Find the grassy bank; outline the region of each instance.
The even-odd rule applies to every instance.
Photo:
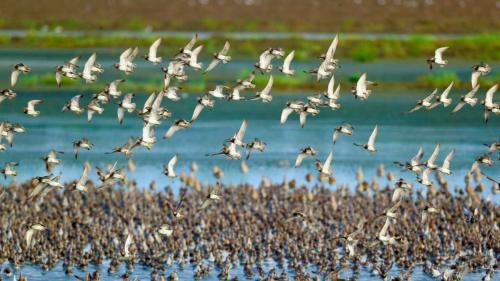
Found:
[[[378,81],[377,89],[412,89],[445,88],[451,81],[455,81],[454,88],[465,90],[470,88],[470,81],[460,81],[457,75],[452,72],[443,72],[440,74],[430,74],[417,77],[416,80],[407,82],[395,81]],[[273,91],[300,92],[322,92],[326,90],[326,81],[318,83],[313,76],[303,73],[298,73],[293,77],[289,77],[282,75],[274,75]],[[34,74],[24,75],[15,90],[56,90],[54,73]],[[148,93],[160,91],[163,85],[162,76],[163,75],[159,74],[146,80],[136,81],[132,79],[128,80],[119,87],[124,92],[144,92]],[[179,85],[182,89],[182,93],[202,93],[212,88],[221,81],[208,78],[204,79],[191,79]],[[86,84],[81,81],[63,78],[62,90],[70,90],[90,92],[96,93],[105,87],[105,80],[101,79],[92,84]],[[336,83],[341,83],[341,88],[343,93],[347,92],[354,85],[360,74],[354,74],[346,79],[336,79]],[[495,75],[482,76],[480,81],[482,89],[490,87],[500,80],[500,73]],[[268,77],[259,75],[254,80],[258,90],[266,85]],[[242,71],[237,77],[243,77],[247,75],[249,71]],[[230,83],[227,86],[235,86]],[[247,91],[251,93],[256,91]]]
[[[430,35],[420,35],[408,36],[403,39],[393,38],[374,39],[361,36],[347,36],[343,38],[340,33],[340,42],[337,51],[337,57],[348,57],[356,61],[367,62],[378,59],[397,58],[421,58],[431,55],[436,48],[443,46],[451,46],[446,55],[451,58],[456,57],[481,61],[500,60],[500,33],[488,33],[490,34],[467,35],[459,36],[447,39]],[[123,35],[106,36],[98,33],[91,33],[81,36],[73,36],[64,34],[32,32],[22,36],[16,36],[0,35],[0,46],[4,47],[25,48],[90,48],[113,47],[125,47],[134,46],[147,47],[158,37],[147,33],[139,38]],[[231,55],[235,57],[257,57],[263,49],[270,46],[279,46],[288,49],[296,49],[296,59],[308,59],[315,58],[324,51],[331,40],[314,40],[295,37],[284,39],[244,39],[226,38],[219,36],[214,36],[209,39],[199,41],[206,46],[204,51],[209,53],[218,51],[226,40],[232,42]],[[164,56],[170,55],[187,42],[187,38],[179,37],[169,37],[164,39],[160,52]]]

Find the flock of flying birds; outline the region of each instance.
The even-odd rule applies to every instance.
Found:
[[[230,43],[226,42],[220,51],[213,54],[213,59],[203,71],[203,64],[197,61],[204,45],[197,45],[197,34],[161,69],[165,75],[163,89],[157,93],[151,93],[142,108],[137,107],[132,93],[124,94],[118,89],[125,80],[115,80],[106,85],[104,90],[94,95],[85,107],[81,105],[84,95],[76,95],[64,104],[62,112],[69,111],[79,115],[87,111],[87,118],[90,123],[95,114],[103,114],[104,106],[114,100],[118,101],[117,116],[119,124],[123,123],[126,114],[134,114],[143,119],[142,135],[136,138],[130,138],[123,146],[117,147],[110,153],[123,153],[130,160],[134,149],[141,146],[151,150],[157,141],[155,131],[164,120],[172,116],[171,112],[161,104],[164,98],[175,102],[180,99],[178,93],[179,87],[170,85],[174,79],[180,82],[188,80],[187,68],[207,73],[219,65],[232,61],[229,55]],[[234,101],[257,100],[267,103],[272,101],[271,91],[273,84],[273,60],[284,58],[282,66],[277,69],[285,75],[290,76],[296,75],[292,65],[294,50],[286,55],[282,48],[268,48],[260,56],[253,72],[247,77],[237,80],[235,86],[218,85],[199,98],[190,119],[176,119],[164,135],[163,139],[171,139],[178,131],[190,128],[205,108],[213,108],[217,99],[226,99]],[[334,37],[325,54],[321,55],[322,60],[319,66],[304,72],[315,74],[317,81],[329,79],[326,92],[307,97],[307,101],[288,101],[282,111],[280,121],[283,125],[292,113],[298,113],[301,127],[305,126],[307,115],[318,116],[321,107],[328,107],[333,110],[339,109],[340,85],[335,86],[334,70],[340,67],[338,60],[334,57],[338,42],[338,36]],[[403,169],[417,174],[417,181],[426,186],[431,186],[430,173],[436,171],[445,174],[451,174],[451,162],[456,150],[450,151],[441,165],[435,163],[441,147],[438,143],[427,161],[422,162],[423,151],[421,146],[416,156],[408,162],[394,162]],[[80,57],[75,57],[64,64],[56,67],[55,78],[58,86],[62,87],[63,77],[81,79],[88,83],[94,83],[104,68],[96,62],[97,54],[93,53],[86,62],[81,73],[78,64]],[[266,143],[257,138],[247,143],[244,138],[248,123],[244,120],[239,130],[223,144],[221,150],[206,156],[223,155],[232,160],[242,159],[241,149],[247,150],[246,159],[250,157],[252,150],[265,151]],[[466,105],[475,106],[478,100],[475,96],[479,88],[479,78],[491,72],[491,67],[484,63],[473,66],[471,78],[472,90],[461,98],[452,112],[457,112]],[[423,108],[430,110],[442,104],[445,108],[451,104],[450,92],[453,85],[453,81],[439,96],[437,89],[424,99],[418,100],[416,106],[408,112],[414,112]],[[29,198],[36,198],[55,188],[65,188],[60,182],[60,175],[51,174],[32,179],[37,183]],[[127,49],[120,55],[119,62],[113,65],[116,69],[130,75],[138,68],[134,61],[140,50],[136,47]],[[107,170],[96,167],[97,173],[102,183],[101,187],[110,186],[125,179],[124,169],[117,169],[116,163]],[[9,145],[12,146],[15,134],[27,131],[22,125],[4,122],[0,123],[0,152],[8,149],[1,139],[6,138]],[[367,73],[363,73],[352,88],[352,93],[356,99],[367,100],[373,91],[369,88],[377,83],[367,80]],[[487,91],[483,101],[485,122],[489,119],[490,113],[500,114],[500,103],[493,100],[498,84],[496,84]],[[470,172],[478,171],[480,164],[493,165],[492,155],[500,150],[500,142],[496,142],[488,146],[487,153],[477,158]],[[262,75],[270,74],[266,86],[249,99],[241,95],[242,91],[256,88],[253,79],[259,71]],[[333,173],[331,166],[333,155],[331,151],[324,162],[316,159],[316,166],[321,177],[331,178]],[[11,88],[15,87],[21,75],[31,72],[31,68],[27,64],[19,63],[14,65],[11,77]],[[153,43],[144,59],[156,65],[163,63],[157,52],[162,41],[161,37]],[[54,166],[60,164],[58,156],[62,151],[52,150],[43,158],[48,173],[52,172]],[[87,183],[91,165],[85,161],[82,177],[75,183],[75,189],[84,192],[88,192]],[[447,47],[436,49],[434,56],[427,61],[431,69],[434,64],[444,68],[448,62],[442,56]],[[343,123],[332,132],[334,145],[341,135],[353,135],[353,126],[347,123]],[[376,124],[366,144],[355,144],[372,153],[377,151],[375,143],[379,128]],[[299,167],[304,159],[317,155],[315,149],[309,146],[300,150],[295,162],[295,167]],[[22,111],[26,114],[35,118],[41,114],[36,106],[44,101],[32,99]],[[84,138],[73,142],[74,154],[77,159],[79,149],[91,150],[94,144]],[[175,154],[164,168],[164,174],[172,179],[176,177],[175,166],[179,157]],[[0,171],[5,177],[17,175],[15,168],[19,163],[10,162]],[[16,93],[11,89],[5,89],[0,94],[0,103],[16,97]],[[401,179],[396,186],[395,196],[411,187]],[[26,237],[28,244],[34,231],[43,230],[43,226],[34,223]],[[211,191],[202,207],[206,207],[209,202],[220,199],[216,192]]]

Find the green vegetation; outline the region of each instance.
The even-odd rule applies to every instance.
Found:
[[[492,33],[490,34],[466,35],[445,39],[437,38],[431,35],[418,35],[401,38],[385,38],[376,40],[350,35],[341,36],[337,56],[343,58],[347,57],[360,62],[368,62],[376,59],[399,58],[419,58],[432,55],[435,49],[441,46],[452,46],[447,52],[447,57],[458,57],[464,59],[471,59],[488,61],[500,59],[500,33]],[[116,33],[112,35],[104,35],[97,33],[89,33],[82,36],[76,36],[47,32],[31,32],[21,37],[0,36],[0,43],[2,47],[61,48],[90,48],[139,46],[146,47],[156,39],[155,35],[145,32],[137,37],[129,36],[125,33]],[[226,38],[222,36],[215,36],[207,40],[201,40],[209,53],[218,51],[226,39],[232,42],[231,56],[236,57],[257,57],[264,46],[280,46],[287,49],[296,49],[296,59],[310,59],[317,58],[329,44],[330,40],[310,40],[299,37],[300,36],[284,39],[247,39],[243,40],[232,38]],[[165,37],[161,52],[167,54],[175,52],[178,47],[186,43],[188,39],[183,37]]]

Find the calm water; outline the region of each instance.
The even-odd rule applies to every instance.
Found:
[[[280,113],[287,100],[304,98],[312,93],[276,93],[271,104],[247,101],[241,102],[216,101],[215,108],[204,111],[191,129],[178,132],[172,139],[166,141],[161,138],[173,121],[179,118],[189,119],[196,104],[196,94],[186,94],[180,102],[164,101],[164,105],[173,112],[173,118],[165,121],[156,130],[158,141],[151,151],[140,148],[135,151],[133,158],[137,165],[137,171],[127,173],[143,187],[154,179],[161,186],[171,185],[178,186],[180,182],[167,179],[162,173],[162,166],[175,154],[179,155],[177,172],[188,172],[191,161],[196,161],[200,167],[199,177],[208,182],[215,182],[211,172],[213,165],[219,165],[224,171],[225,184],[244,182],[259,183],[263,175],[279,183],[285,175],[304,184],[304,176],[310,172],[315,172],[313,160],[308,158],[299,169],[292,167],[300,147],[311,145],[317,150],[319,159],[324,160],[330,151],[334,153],[333,170],[338,183],[352,183],[358,166],[364,168],[367,180],[372,177],[378,164],[383,163],[387,169],[408,180],[415,180],[412,174],[400,172],[391,162],[409,160],[422,144],[426,158],[437,143],[441,143],[440,163],[451,149],[455,148],[457,152],[452,162],[453,175],[446,177],[455,185],[462,184],[466,170],[470,168],[475,157],[486,152],[483,144],[500,140],[500,118],[493,116],[489,124],[483,122],[481,109],[466,107],[458,114],[450,115],[451,108],[438,108],[430,112],[419,112],[411,115],[403,113],[414,105],[415,100],[428,94],[430,90],[388,90],[374,89],[373,95],[366,101],[357,101],[346,91],[350,86],[343,85],[342,108],[335,112],[323,107],[319,116],[309,117],[305,128],[300,128],[297,115],[292,115],[284,126],[279,124]],[[85,94],[84,104],[88,103],[92,93],[84,90],[84,85],[81,91],[69,92],[64,89],[44,92],[19,90],[16,100],[7,100],[0,104],[0,120],[23,123],[28,133],[16,135],[14,147],[0,154],[0,162],[19,161],[17,182],[21,182],[33,177],[46,174],[42,158],[51,149],[66,151],[55,173],[62,172],[63,182],[81,176],[84,161],[88,160],[95,166],[101,166],[118,161],[119,166],[127,166],[124,155],[109,155],[105,153],[126,142],[129,136],[141,136],[142,121],[134,115],[126,115],[123,125],[118,124],[116,117],[116,100],[106,106],[103,115],[95,115],[91,124],[87,123],[86,116],[59,112],[65,101],[77,94]],[[243,119],[247,119],[249,123],[245,139],[249,141],[257,136],[268,144],[264,153],[254,152],[248,163],[251,171],[247,174],[240,173],[240,162],[227,160],[222,157],[205,157],[206,153],[217,152],[223,141],[237,131]],[[369,71],[377,81],[399,80],[408,81],[426,71],[413,62],[390,61],[367,64],[347,64],[338,74],[346,76],[360,69]],[[0,50],[0,83],[8,84],[8,65],[17,62],[17,57],[27,58],[22,60],[43,72],[72,56],[76,51],[33,53],[26,50]],[[32,280],[68,280],[60,268],[49,273],[42,273],[37,267],[25,266],[22,271]],[[353,146],[352,142],[365,143],[375,124],[380,127],[376,143],[379,152],[372,154]],[[341,136],[336,145],[332,144],[332,130],[343,121],[350,122],[355,128],[353,136]],[[73,158],[72,141],[83,137],[89,138],[94,145],[93,151],[81,151],[78,161]],[[43,99],[44,103],[38,107],[42,113],[37,119],[26,116],[20,111],[30,99]],[[234,74],[251,61],[241,61],[213,73],[230,81],[235,80]],[[459,70],[460,76],[467,80],[470,62],[461,62],[449,68]],[[137,71],[129,79],[148,79],[154,68],[145,66],[145,72]],[[132,276],[148,280],[151,270],[137,266]],[[118,50],[104,50],[103,62],[106,67],[112,63],[111,56],[117,54]],[[500,174],[500,165],[482,169],[486,173],[497,178]],[[188,265],[180,276],[185,280],[192,280],[192,267]],[[103,80],[121,76],[108,67]],[[136,95],[135,102],[141,107],[148,95]],[[420,268],[415,274],[415,280],[426,279]],[[359,277],[365,281],[373,278],[367,270]],[[484,197],[499,202],[490,192],[489,185]],[[466,91],[456,90],[451,95],[455,100]],[[241,277],[242,273],[240,268],[235,268],[231,275]],[[105,280],[116,280],[117,276],[104,274]],[[478,280],[480,274],[468,275],[469,280]],[[6,184],[12,181],[1,178],[0,182]],[[479,96],[483,98],[485,90],[481,88]],[[307,62],[299,65],[305,67],[312,64]],[[97,179],[94,169],[91,179]],[[217,279],[215,272],[210,279]],[[395,267],[393,274],[399,273]]]

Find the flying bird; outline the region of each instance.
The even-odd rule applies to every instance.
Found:
[[[371,152],[375,152],[377,151],[375,147],[375,140],[377,136],[378,132],[378,125],[376,125],[373,130],[366,144],[360,144],[354,143],[354,145],[362,147],[368,151]]]
[[[433,68],[433,64],[436,64],[440,66],[441,67],[445,67],[443,66],[447,65],[448,61],[443,59],[443,53],[450,47],[441,47],[437,49],[436,48],[434,56],[428,59],[427,58],[427,62],[430,70],[431,69]]]

